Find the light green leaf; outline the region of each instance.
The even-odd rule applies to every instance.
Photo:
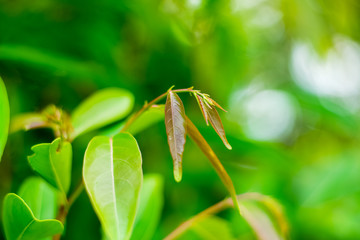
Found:
[[[22,198],[15,194],[10,193],[5,196],[3,207],[3,221],[5,233],[7,240],[37,240],[48,237],[58,234],[62,233],[64,228],[61,222],[57,220],[38,220],[34,215],[31,210]]]
[[[19,190],[18,194],[27,204],[32,211],[35,217],[41,220],[48,219],[52,219],[56,218],[57,210],[57,192],[55,188],[46,182],[46,181],[39,177],[30,177],[24,181]]]
[[[159,175],[152,174],[144,175],[144,181],[142,189],[140,195],[140,199],[139,208],[136,216],[134,230],[131,239],[136,240],[151,240],[159,222],[163,205],[163,178]]]
[[[130,239],[138,203],[139,195],[142,183],[142,162],[141,153],[135,139],[129,133],[121,133],[111,138],[103,136],[98,136],[92,139],[87,148],[85,155],[83,169],[83,177],[86,189],[94,209],[108,238],[114,240]]]
[[[123,89],[112,88],[108,88],[97,92],[88,98],[83,102],[73,111],[72,116],[72,123],[74,130],[72,135],[72,139],[82,134],[98,128],[106,126],[108,124],[112,123],[121,119],[128,115],[131,110],[132,110],[134,102],[134,98],[132,94],[128,91]]]
[[[18,115],[11,119],[10,126],[10,133],[13,133],[21,130],[25,130],[26,131],[32,129],[46,127],[51,127],[51,126],[48,122],[46,117],[43,115],[39,113],[26,113]]]
[[[10,112],[8,98],[5,86],[0,76],[0,162],[5,147],[8,135],[9,123]]]
[[[158,122],[163,121],[164,117],[164,105],[153,105],[137,118],[131,125],[128,130],[132,135],[135,135],[149,127],[154,124]],[[101,135],[112,137],[120,132],[124,125],[124,122],[121,122],[117,124],[113,126],[112,126],[101,132]]]
[[[45,143],[36,145],[31,148],[34,154],[28,157],[28,160],[31,167],[46,180],[55,187],[65,194],[68,192],[70,186],[71,180],[72,153],[72,148],[70,143],[57,138],[51,143]]]
[[[220,240],[218,239],[225,240],[235,240],[230,227],[229,223],[225,220],[215,216],[209,216],[204,218],[197,222],[195,222],[193,226],[185,233],[178,238],[178,240],[187,240],[191,239],[202,240]]]
[[[247,222],[253,230],[255,234],[259,240],[282,240],[287,239],[287,225],[283,217],[283,213],[280,209],[280,205],[276,201],[269,197],[263,196],[261,201],[256,200],[256,201],[248,199],[238,199],[241,206],[242,215]]]

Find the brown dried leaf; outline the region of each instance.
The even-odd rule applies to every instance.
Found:
[[[225,169],[216,155],[199,131],[189,118],[185,117],[186,119],[187,128],[188,132],[189,135],[198,146],[205,155],[210,161],[225,186],[229,192],[232,199],[234,203],[235,208],[240,212],[240,210],[237,198],[235,189],[231,179],[227,173]]]
[[[173,159],[174,169],[174,177],[177,182],[180,182],[182,177],[182,156],[184,151],[184,147],[186,139],[186,131],[185,112],[183,104],[180,98],[175,92],[169,91],[166,102],[165,107],[165,123],[167,136],[171,154]]]

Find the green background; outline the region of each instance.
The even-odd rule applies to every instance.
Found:
[[[173,85],[177,88],[194,87],[208,94],[229,112],[221,114],[232,150],[227,151],[213,129],[206,126],[195,100],[187,94],[181,94],[187,115],[193,120],[220,158],[233,180],[238,193],[254,191],[273,196],[283,205],[290,225],[291,239],[360,239],[360,158],[359,141],[360,63],[360,3],[356,0],[261,0],[253,1],[177,0],[89,1],[73,0],[0,0],[0,73],[7,87],[12,117],[24,112],[39,111],[49,104],[54,104],[70,112],[85,98],[99,89],[110,87],[126,88],[135,95],[136,110],[146,101],[155,98]],[[175,184],[172,174],[172,162],[167,143],[164,123],[159,123],[136,136],[142,153],[144,173],[159,173],[164,176],[164,208],[155,239],[160,239],[186,219],[224,198],[227,192],[206,158],[188,138],[183,161],[183,181]],[[26,156],[31,154],[31,145],[54,140],[50,129],[11,134],[0,167],[0,202],[7,192],[17,192],[21,182],[33,173],[27,163]],[[64,239],[100,239],[100,226],[84,192],[70,211]],[[80,136],[73,144],[73,186],[80,182],[83,157],[88,142],[95,133]],[[231,210],[219,215],[230,221],[232,233],[240,239],[252,239],[251,229]]]

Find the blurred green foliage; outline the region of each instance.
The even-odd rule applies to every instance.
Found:
[[[293,239],[360,239],[360,159],[359,140],[360,64],[360,3],[356,0],[295,0],[234,0],[230,1],[198,0],[115,1],[49,0],[0,0],[0,74],[4,81],[8,92],[12,118],[20,113],[39,111],[49,104],[54,104],[70,112],[85,98],[97,90],[107,87],[123,87],[135,95],[135,108],[139,109],[142,104],[164,92],[172,85],[181,88],[192,86],[209,94],[229,111],[221,114],[232,150],[225,149],[215,132],[205,125],[193,99],[182,96],[186,112],[194,121],[220,158],[233,180],[238,193],[254,191],[273,196],[283,204],[290,226],[290,234]],[[166,144],[165,126],[161,123],[137,135],[142,154],[144,173],[161,173],[164,177],[164,208],[155,237],[159,240],[185,220],[222,199],[226,192],[215,172],[202,154],[191,141],[187,141],[183,164],[183,181],[176,184],[172,177],[172,160]],[[22,181],[33,174],[26,160],[32,145],[53,140],[51,130],[35,130],[25,133],[21,132],[10,135],[0,167],[0,200],[9,192],[17,192]],[[100,227],[86,194],[82,194],[70,211],[64,239],[101,239]],[[220,215],[227,221],[221,224],[230,226],[232,234],[240,239],[252,239],[251,230],[235,212],[227,211]],[[94,134],[85,134],[73,143],[74,151],[72,178],[76,184],[81,178],[81,170],[84,152],[88,142]],[[214,224],[210,218],[208,225]]]

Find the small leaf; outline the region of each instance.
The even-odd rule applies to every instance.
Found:
[[[71,181],[72,152],[72,148],[70,143],[66,141],[62,141],[59,137],[51,143],[45,143],[36,145],[31,148],[34,154],[28,157],[28,160],[31,167],[47,181],[66,195],[69,189]]]
[[[208,119],[208,115],[206,110],[205,108],[205,104],[203,98],[199,95],[195,93],[194,95],[197,101],[199,106],[204,118],[207,125],[209,125]]]
[[[94,209],[108,238],[112,240],[129,239],[131,235],[142,182],[142,160],[140,151],[136,141],[129,133],[121,133],[111,138],[103,136],[98,136],[92,139],[87,148],[85,155],[83,169],[83,177],[86,189]]]
[[[188,133],[189,135],[198,146],[205,155],[210,161],[225,186],[229,192],[232,199],[235,207],[239,212],[240,214],[240,209],[238,203],[235,189],[231,179],[227,173],[225,169],[216,155],[212,149],[201,134],[194,124],[192,123],[190,119],[186,117],[186,121]]]
[[[176,181],[180,183],[182,176],[182,156],[184,151],[184,147],[186,139],[186,131],[185,112],[183,104],[181,100],[177,94],[170,91],[167,96],[165,107],[165,123],[167,136],[171,154],[173,159],[174,169],[174,176]]]
[[[32,129],[49,127],[50,129],[51,125],[48,122],[46,117],[43,115],[39,113],[25,113],[14,117],[11,121],[10,126],[10,133],[13,133],[21,130],[25,130],[26,131]]]
[[[230,150],[232,149],[231,145],[228,142],[226,137],[224,128],[219,115],[215,107],[216,106],[211,106],[211,107],[205,104],[204,103],[205,109],[205,110],[212,126],[217,133],[220,137],[226,147]]]
[[[3,207],[3,222],[5,233],[7,240],[38,240],[44,238],[53,236],[53,235],[62,233],[64,228],[61,222],[57,220],[38,220],[34,215],[31,210],[21,197],[15,194],[10,193],[5,196]]]
[[[133,233],[131,237],[132,240],[149,240],[153,239],[153,235],[159,222],[163,205],[163,190],[164,184],[161,175],[148,175],[150,174],[144,176],[144,181],[143,186],[141,190],[139,208],[136,216],[134,229]]]
[[[119,120],[128,115],[133,107],[134,102],[134,98],[132,94],[128,91],[123,89],[111,88],[107,88],[109,89],[104,89],[97,92],[88,98],[83,102],[73,111],[72,118],[72,124],[74,131],[72,134],[72,139],[80,135],[95,129],[103,127],[109,124]]]
[[[32,211],[35,217],[41,220],[48,219],[52,219],[56,218],[57,210],[57,193],[56,189],[46,182],[46,181],[39,177],[30,177],[24,181],[20,188],[18,195],[24,200]]]
[[[8,98],[5,86],[0,76],[0,162],[7,141],[9,125],[10,112]]]

